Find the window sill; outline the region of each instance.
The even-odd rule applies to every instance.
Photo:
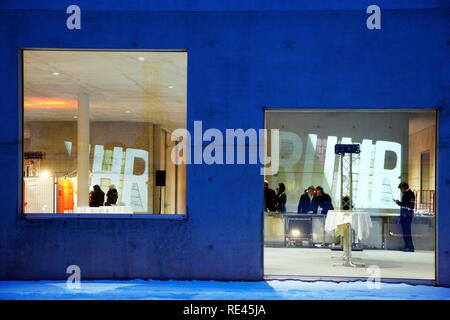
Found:
[[[57,219],[132,219],[130,220],[137,219],[162,220],[187,220],[187,214],[23,214],[21,217],[27,220]]]

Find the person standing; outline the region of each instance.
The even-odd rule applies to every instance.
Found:
[[[110,185],[106,195],[107,201],[105,202],[105,206],[110,206],[115,205],[117,204],[118,196],[118,192],[115,186],[116,185]]]
[[[400,206],[400,222],[402,229],[405,246],[401,251],[410,252],[414,252],[414,248],[411,231],[411,226],[414,214],[415,200],[415,196],[413,192],[409,189],[409,185],[405,182],[401,182],[398,187],[402,194],[401,201],[397,200],[393,200]]]
[[[324,192],[324,190],[321,186],[317,186],[316,189],[316,193],[317,193],[316,197],[317,209],[317,213],[320,213],[326,215],[329,209],[330,210],[334,210],[334,208],[332,204],[332,200],[330,196]]]
[[[277,190],[277,211],[282,213],[286,212],[286,208],[287,196],[285,192],[286,190],[284,183],[279,183]]]
[[[93,186],[93,190],[89,195],[89,206],[92,207],[98,207],[103,206],[105,194],[104,193],[101,189],[99,185],[95,185]]]
[[[267,180],[265,180],[264,183],[264,195],[265,207],[265,211],[273,212],[276,211],[277,195],[275,191],[269,187],[269,184]]]
[[[309,214],[313,213],[317,213],[317,205],[315,193],[315,188],[312,186],[308,187],[308,188],[305,193],[301,195],[298,206],[298,213],[305,213]]]

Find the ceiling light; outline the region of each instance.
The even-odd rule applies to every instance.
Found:
[[[167,87],[170,89],[174,88],[174,87],[170,85],[170,86]]]
[[[126,113],[130,113],[130,110],[126,110]]]
[[[59,76],[59,72],[53,72],[53,75],[57,76],[58,74]]]
[[[77,101],[63,98],[53,97],[50,98],[46,97],[42,97],[26,96],[24,99],[24,107],[27,109],[46,109],[50,108],[55,109],[77,109]]]
[[[144,57],[140,57],[138,58],[140,61],[144,61],[146,59]]]
[[[75,116],[72,118],[76,119],[79,117]]]

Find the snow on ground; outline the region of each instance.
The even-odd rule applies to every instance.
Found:
[[[362,281],[337,283],[327,281],[307,282],[296,280],[273,280],[257,282],[229,282],[207,281],[180,281],[134,280],[132,281],[82,281],[80,289],[69,289],[64,281],[6,281],[0,282],[0,299],[5,300],[29,299],[33,300],[60,299],[106,299],[110,300],[121,299],[163,299],[167,300],[178,299],[231,300],[255,300],[276,299],[312,300],[385,299],[423,299],[450,300],[450,288],[417,285],[381,283],[378,289],[369,289],[367,283]]]

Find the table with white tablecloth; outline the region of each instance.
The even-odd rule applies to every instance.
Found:
[[[127,206],[109,206],[93,207],[83,206],[81,207],[75,207],[73,211],[73,213],[82,214],[133,214],[133,211],[131,207]]]
[[[369,236],[372,225],[370,214],[368,212],[344,210],[329,210],[327,216],[325,223],[325,231],[330,232],[334,231],[337,235],[342,235],[344,239],[343,243],[345,266],[357,266],[351,260],[352,230],[354,230],[356,238],[360,240],[367,238]]]
[[[362,240],[368,237],[370,233],[370,229],[372,228],[372,223],[370,215],[368,212],[357,211],[339,210],[329,210],[327,216],[325,223],[325,231],[330,232],[336,230],[337,225],[343,225],[349,223],[355,232],[356,239]]]

